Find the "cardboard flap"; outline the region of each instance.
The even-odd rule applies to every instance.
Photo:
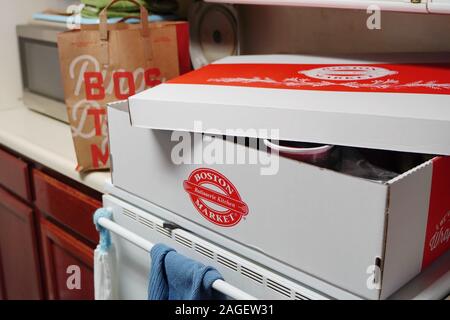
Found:
[[[134,126],[147,128],[249,136],[267,138],[272,129],[279,129],[279,140],[289,140],[412,152],[450,155],[450,54],[425,56],[404,55],[372,57],[364,59],[332,58],[292,55],[246,56],[230,57],[133,96],[129,98],[131,122]]]
[[[408,172],[396,178],[389,183],[390,189],[387,227],[381,298],[383,299],[388,297],[398,289],[399,285],[404,285],[421,271],[426,233],[427,219],[429,207],[433,170],[432,161],[428,161]]]

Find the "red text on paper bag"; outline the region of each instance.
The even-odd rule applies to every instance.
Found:
[[[123,100],[137,93],[136,90],[136,80],[134,75],[132,72],[122,71],[112,72],[112,82],[114,95],[119,100]],[[102,72],[86,72],[83,74],[85,85],[85,89],[86,99],[90,101],[100,101],[106,98],[106,93],[107,87],[111,84],[105,84],[104,76]],[[104,146],[103,150],[96,144],[94,143],[90,145],[92,163],[94,168],[99,168],[101,163],[105,166],[109,159],[109,147],[107,143]],[[105,121],[106,111],[105,109],[101,109],[94,107],[92,107],[87,109],[87,115],[94,117],[95,136],[99,137],[103,136],[102,127]],[[156,68],[150,68],[145,71],[143,75],[143,80],[145,84],[145,88],[150,88],[162,83],[161,82],[160,78],[161,74],[160,69]],[[123,88],[127,89],[125,93]]]
[[[118,100],[122,100],[126,99],[130,96],[136,94],[136,89],[135,78],[132,72],[123,71],[112,72],[113,87],[115,96]],[[101,72],[85,72],[84,77],[86,93],[86,98],[89,100],[102,100],[106,98],[104,80]],[[149,68],[144,73],[144,80],[146,88],[150,88],[162,83],[159,77],[162,74],[158,68]],[[125,81],[127,89],[127,92],[122,92],[122,85],[121,81]]]

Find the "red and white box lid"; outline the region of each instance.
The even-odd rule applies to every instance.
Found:
[[[133,126],[138,127],[224,134],[231,129],[279,129],[280,140],[289,140],[433,154],[450,155],[450,53],[429,55],[400,55],[358,59],[334,58],[300,55],[273,55],[229,57],[181,76],[129,98],[130,115]],[[201,121],[202,126],[200,131],[195,121]],[[259,135],[264,130],[255,130]]]

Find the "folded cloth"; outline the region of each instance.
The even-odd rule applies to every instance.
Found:
[[[124,11],[108,10],[107,15],[108,18],[113,18],[134,17],[138,17],[140,16],[139,11],[133,12],[128,11]],[[98,18],[101,11],[101,9],[89,6],[84,6],[81,12],[82,17],[87,18]]]
[[[94,286],[95,300],[114,300],[118,299],[117,288],[118,288],[117,279],[117,274],[115,270],[116,258],[115,249],[112,243],[107,251],[102,251],[99,245],[94,252]]]
[[[109,210],[102,208],[98,208],[93,217],[94,223],[99,233],[100,240],[98,245],[94,252],[94,286],[95,300],[114,300],[118,298],[117,291],[117,277],[115,269],[116,258],[114,246],[112,245],[111,240],[110,232],[99,224],[99,219],[104,218],[111,219],[112,214]]]
[[[123,1],[119,1],[113,5],[111,6],[109,10],[113,11],[115,10],[123,12],[126,11],[139,11],[139,8],[133,3],[125,0]],[[86,5],[100,9],[100,10],[106,7],[111,1],[112,0],[81,0],[81,3]],[[145,0],[137,0],[137,2],[144,6],[149,7],[148,6]]]
[[[178,2],[175,0],[137,0],[140,4],[147,8],[151,13],[156,14],[171,14],[178,10]],[[131,12],[135,13],[139,12],[139,8],[133,3],[125,0],[124,1],[120,1],[111,6],[108,10],[108,17],[124,17],[126,12]],[[85,17],[97,17],[99,12],[109,4],[110,0],[80,0],[85,6],[82,11],[82,15]]]
[[[151,265],[150,278],[148,292],[148,300],[202,300],[225,299],[224,295],[212,289],[212,285],[215,281],[222,278],[219,272],[211,266],[207,266],[183,256],[173,249],[161,244],[156,244],[152,249],[150,253],[151,259]]]
[[[147,0],[150,12],[158,14],[169,14],[173,13],[178,10],[179,6],[178,7],[178,2],[175,0],[155,0],[151,1]]]

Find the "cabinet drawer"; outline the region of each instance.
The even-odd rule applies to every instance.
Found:
[[[9,300],[36,299],[42,299],[42,293],[40,269],[40,264],[38,252],[38,244],[36,236],[35,219],[33,210],[29,207],[1,188],[0,189],[0,298]]]
[[[93,257],[93,250],[64,231],[45,219],[41,219],[41,230],[47,289],[47,295],[50,300],[94,300],[94,294]]]
[[[66,226],[73,231],[88,240],[94,244],[98,242],[98,234],[93,223],[93,214],[95,210],[102,206],[100,202],[73,188],[37,170],[33,170],[33,177],[35,192],[35,202],[36,206],[40,211]]]
[[[23,199],[31,202],[31,192],[29,180],[29,172],[27,163],[21,160],[1,149],[0,150],[0,185],[12,192]]]

